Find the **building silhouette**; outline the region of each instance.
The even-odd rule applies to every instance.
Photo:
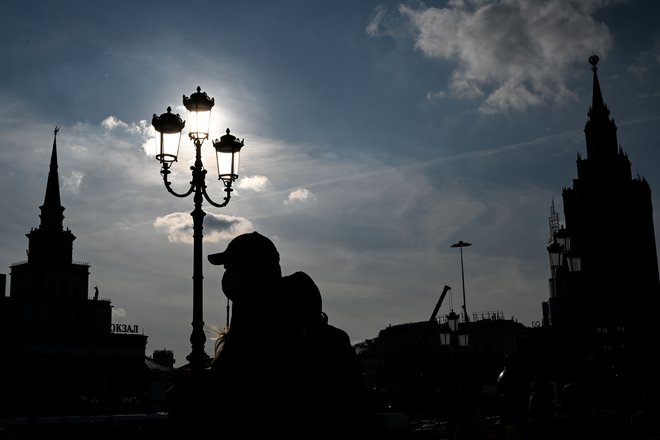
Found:
[[[617,127],[603,98],[597,74],[598,56],[589,58],[593,73],[592,101],[584,130],[587,156],[577,156],[577,175],[571,187],[565,187],[562,193],[565,223],[561,223],[553,202],[550,218],[550,242],[548,248],[551,260],[550,296],[543,304],[543,323],[552,330],[548,333],[553,344],[552,363],[560,378],[588,382],[601,404],[624,404],[628,398],[634,404],[642,387],[657,380],[659,363],[658,327],[656,318],[660,297],[660,289],[650,186],[643,177],[631,175],[631,161],[617,141]],[[627,395],[616,394],[623,388]]]
[[[40,225],[28,233],[28,260],[11,265],[9,297],[5,294],[4,285],[0,301],[0,418],[20,417],[104,414],[121,414],[144,411],[149,395],[150,364],[145,364],[145,351],[147,336],[137,333],[137,326],[119,326],[111,323],[112,308],[110,299],[100,298],[97,286],[93,297],[89,298],[89,264],[73,261],[73,243],[76,238],[70,230],[63,227],[64,211],[60,198],[56,138],[56,129],[52,149],[44,202],[40,207]]]
[[[515,321],[504,319],[501,312],[475,313],[469,322],[460,321],[454,336],[468,335],[467,345],[448,338],[447,322],[442,318],[390,326],[379,332],[378,337],[355,345],[365,376],[365,381],[381,411],[399,410],[413,416],[434,417],[449,420],[461,410],[488,417],[498,415],[497,379],[506,355],[515,354],[523,367],[525,382],[545,391],[549,403],[555,411],[552,421],[556,429],[566,429],[561,417],[566,391],[579,389],[593,419],[593,435],[602,438],[625,438],[632,430],[631,417],[647,396],[654,396],[660,381],[660,340],[656,316],[660,300],[660,286],[650,186],[643,177],[631,175],[631,161],[618,143],[615,124],[603,99],[597,73],[598,58],[590,58],[593,74],[593,95],[585,130],[587,157],[577,156],[577,177],[562,192],[565,221],[561,222],[553,201],[550,218],[550,238],[548,248],[551,258],[550,295],[542,305],[542,319],[527,327]],[[480,421],[476,416],[466,423],[476,431]]]
[[[365,383],[372,396],[375,406],[382,411],[399,411],[429,418],[448,418],[459,406],[477,408],[484,414],[493,414],[496,410],[496,384],[505,354],[514,353],[531,364],[539,357],[535,351],[541,344],[540,328],[527,327],[513,319],[505,319],[501,311],[473,313],[469,322],[459,321],[457,331],[451,332],[445,315],[432,320],[391,325],[381,330],[376,338],[366,340],[354,345],[365,376]]]

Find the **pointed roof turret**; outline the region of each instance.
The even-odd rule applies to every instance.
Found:
[[[587,157],[593,157],[616,156],[618,151],[618,143],[616,135],[617,128],[613,119],[609,118],[610,112],[605,103],[602,94],[597,73],[597,64],[600,58],[596,55],[589,56],[589,62],[592,66],[593,76],[592,103],[587,114],[589,118],[584,129],[586,137],[587,149]]]
[[[63,213],[64,209],[61,205],[58,170],[57,155],[56,137],[59,131],[59,126],[54,129],[54,138],[51,156],[50,165],[45,196],[43,205],[39,207],[41,211],[40,218],[41,220],[40,229],[45,230],[62,230],[64,217]]]
[[[41,220],[38,228],[34,228],[26,235],[29,239],[28,264],[54,264],[63,265],[72,264],[73,242],[76,238],[69,229],[63,229],[64,207],[61,205],[58,172],[57,148],[56,139],[59,130],[57,126],[55,130],[44,202],[39,208],[41,212],[39,216]]]
[[[593,76],[592,104],[588,113],[589,117],[593,119],[597,118],[608,117],[610,113],[610,111],[605,104],[603,98],[598,78],[597,71],[598,70],[597,65],[599,58],[596,54],[589,57],[589,62],[592,66]]]

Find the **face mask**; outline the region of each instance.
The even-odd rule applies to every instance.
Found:
[[[229,300],[233,301],[240,295],[241,285],[241,281],[240,272],[230,270],[226,270],[222,278],[222,288],[225,295]]]

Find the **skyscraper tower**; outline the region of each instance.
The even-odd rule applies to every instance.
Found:
[[[549,307],[544,307],[544,321],[562,330],[566,338],[561,342],[574,369],[583,367],[585,363],[591,362],[610,374],[632,377],[647,373],[657,366],[658,348],[658,325],[655,316],[660,300],[660,286],[654,228],[651,189],[644,177],[631,175],[631,162],[617,141],[617,128],[603,99],[597,72],[598,56],[589,57],[593,73],[592,101],[584,130],[588,157],[577,156],[577,178],[573,179],[573,186],[564,188],[562,193],[565,219],[565,226],[551,228],[551,242],[556,242],[561,247],[549,246],[548,250],[560,250],[561,261],[554,267]],[[579,266],[569,264],[579,260]]]

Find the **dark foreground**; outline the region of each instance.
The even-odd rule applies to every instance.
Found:
[[[378,413],[378,422],[374,429],[374,439],[393,440],[439,439],[450,440],[503,440],[511,438],[523,440],[585,439],[590,438],[620,440],[660,440],[660,419],[653,415],[637,413],[609,413],[593,414],[582,420],[569,420],[561,417],[549,420],[541,426],[528,425],[520,429],[512,429],[499,424],[497,417],[477,417],[459,424],[454,421],[449,421],[430,419],[416,419],[404,413],[392,413]],[[58,438],[59,434],[68,439],[162,439],[167,438],[166,413],[147,414],[50,417],[0,419],[0,439],[31,439],[45,436]],[[310,438],[314,437],[312,432]]]

